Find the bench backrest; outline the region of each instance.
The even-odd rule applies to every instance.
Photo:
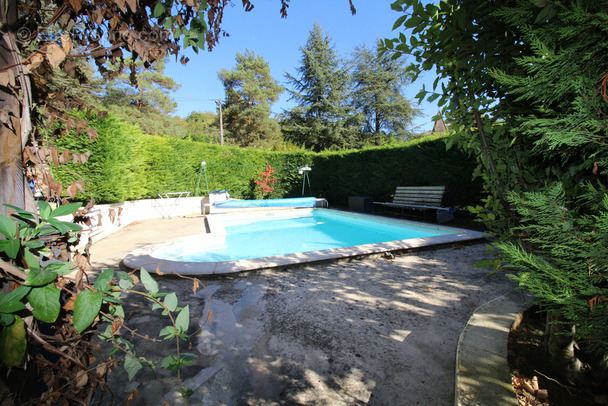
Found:
[[[395,195],[393,199],[393,203],[427,206],[441,206],[442,201],[445,189],[445,186],[401,186],[396,188]]]

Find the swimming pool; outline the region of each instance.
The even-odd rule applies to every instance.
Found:
[[[274,210],[263,212],[231,214],[217,214],[206,217],[210,233],[182,238],[178,240],[146,247],[130,253],[123,261],[125,265],[135,268],[146,263],[161,263],[180,273],[213,274],[234,272],[356,256],[437,245],[482,238],[483,233],[436,225],[432,225],[368,215],[316,208],[312,209]]]
[[[308,252],[417,238],[423,238],[455,232],[412,225],[397,224],[389,221],[350,215],[337,211],[315,210],[302,213],[281,214],[276,213],[253,217],[249,215],[220,219],[225,239],[216,239],[213,243],[202,246],[195,242],[191,243],[183,242],[162,247],[152,252],[152,256],[161,259],[181,261],[206,262],[232,261]]]

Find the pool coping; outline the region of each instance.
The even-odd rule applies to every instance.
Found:
[[[176,261],[156,258],[151,255],[154,250],[178,242],[191,240],[195,238],[205,240],[221,237],[225,232],[213,216],[230,216],[230,213],[212,214],[206,218],[210,232],[191,235],[169,240],[161,243],[147,245],[131,252],[123,259],[122,263],[126,268],[137,269],[147,265],[158,269],[162,272],[169,273],[173,272],[184,275],[224,275],[273,268],[281,268],[318,262],[342,260],[366,256],[381,255],[391,252],[399,252],[414,251],[467,242],[472,242],[485,239],[487,235],[481,232],[438,225],[384,217],[361,213],[356,213],[357,216],[366,216],[375,220],[387,221],[448,231],[453,233],[436,236],[362,245],[301,253],[232,261],[210,262],[198,262]],[[333,209],[323,209],[339,211],[341,213],[349,213]],[[287,214],[286,210],[281,210],[281,214]],[[299,211],[312,209],[294,209]]]

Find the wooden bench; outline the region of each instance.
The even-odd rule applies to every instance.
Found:
[[[437,222],[444,222],[453,219],[453,214],[455,210],[451,208],[441,206],[445,190],[445,186],[401,186],[396,188],[395,194],[392,202],[373,202],[376,204],[388,207],[401,208],[403,213],[404,209],[423,211],[432,210],[436,210],[437,216]]]

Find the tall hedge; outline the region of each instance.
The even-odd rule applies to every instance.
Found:
[[[85,181],[88,190],[98,203],[109,203],[144,198],[148,192],[148,184],[146,174],[145,155],[145,137],[138,128],[114,117],[89,119],[89,124],[98,131],[98,138],[92,142],[86,135],[75,136],[74,132],[54,142],[58,148],[64,148],[81,153],[90,151],[91,155],[87,163],[82,165],[68,164],[60,168],[51,167],[57,180],[65,184],[77,180],[81,177]],[[85,201],[88,195],[78,196]]]
[[[446,136],[436,136],[417,140],[401,146],[379,147],[353,151],[319,153],[315,158],[314,169],[310,175],[314,190],[320,195],[337,204],[345,204],[349,196],[369,196],[378,201],[390,201],[397,186],[446,186],[445,205],[456,206],[465,206],[481,199],[481,181],[472,179],[474,162],[456,149],[446,150]]]
[[[282,152],[222,146],[143,134],[138,128],[112,117],[91,120],[91,124],[99,133],[98,141],[92,143],[85,137],[69,137],[62,140],[59,146],[81,151],[89,150],[93,153],[86,164],[68,169],[82,175],[97,202],[105,203],[144,198],[156,198],[158,193],[190,191],[194,195],[198,184],[199,196],[214,190],[228,190],[233,197],[247,199],[254,198],[254,183],[266,166],[272,165],[277,180],[271,198],[297,197],[302,195],[303,175],[298,173],[298,168],[307,165],[311,167],[310,177],[311,189],[306,185],[305,194],[326,198],[332,204],[346,205],[349,196],[370,196],[377,200],[389,201],[397,186],[416,185],[447,185],[445,205],[462,206],[478,202],[481,191],[480,182],[472,180],[473,162],[458,150],[446,150],[446,136],[431,137],[398,146],[316,153],[301,150]],[[59,181],[73,180],[73,175],[65,170],[57,170]],[[203,160],[207,166],[200,166]]]

